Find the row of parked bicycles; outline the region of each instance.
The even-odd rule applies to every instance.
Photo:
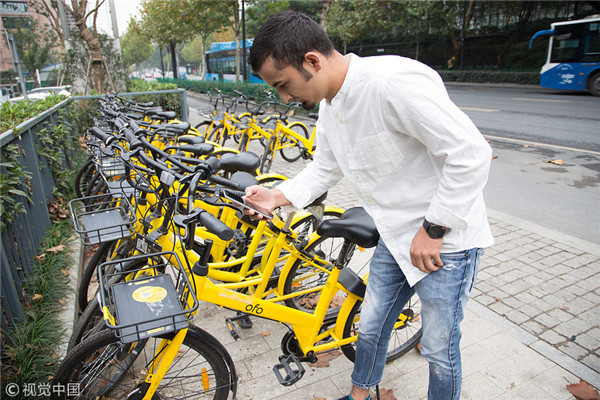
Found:
[[[76,301],[80,313],[69,342],[67,354],[54,377],[54,385],[73,388],[77,391],[53,393],[52,398],[108,399],[235,398],[238,379],[233,359],[219,340],[202,328],[202,318],[196,318],[201,301],[232,310],[224,322],[234,339],[239,339],[238,329],[252,329],[252,318],[261,317],[284,324],[289,329],[280,342],[282,354],[274,363],[273,372],[282,385],[290,386],[303,377],[303,362],[316,362],[321,353],[339,349],[353,362],[361,307],[368,277],[368,264],[379,236],[372,220],[360,206],[346,210],[326,203],[327,193],[302,210],[278,209],[267,219],[255,220],[244,214],[244,188],[250,185],[275,185],[287,177],[276,173],[260,173],[265,159],[243,148],[256,132],[249,121],[271,119],[288,130],[290,125],[279,110],[266,117],[266,104],[252,105],[240,95],[229,103],[246,104],[246,129],[230,129],[245,116],[228,111],[218,120],[216,112],[197,128],[175,119],[174,113],[146,103],[136,103],[113,94],[100,100],[101,116],[84,137],[90,160],[80,169],[75,187],[81,196],[70,203],[72,220],[83,244],[96,250],[82,270]],[[396,323],[388,351],[388,361],[396,359],[417,345],[421,336],[419,303],[415,294]],[[273,143],[285,143],[285,139],[262,136],[271,150],[280,150]],[[237,136],[237,147],[225,148],[226,140]],[[310,153],[302,141],[302,152]]]

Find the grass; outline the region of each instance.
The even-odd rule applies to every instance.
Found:
[[[64,306],[68,285],[69,267],[71,262],[68,246],[72,239],[73,230],[71,220],[67,219],[51,225],[44,237],[34,267],[34,272],[24,286],[24,299],[22,303],[24,315],[23,320],[5,333],[5,347],[2,359],[2,391],[4,395],[6,385],[10,383],[18,385],[21,393],[11,399],[29,398],[22,393],[25,385],[48,385],[58,366],[59,356],[59,347],[64,340],[65,330],[57,316]]]

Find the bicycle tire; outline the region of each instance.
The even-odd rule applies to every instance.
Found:
[[[125,345],[109,330],[105,330],[87,339],[71,351],[63,361],[54,377],[53,384],[67,387],[79,384],[80,398],[91,399],[100,398],[126,399],[139,386],[138,382],[144,382],[143,367],[149,365],[162,338],[156,337]],[[227,399],[231,382],[227,359],[210,344],[191,330],[190,328],[177,355],[157,390],[157,398],[203,398],[221,400]],[[67,399],[67,392],[53,391],[51,400]],[[174,332],[163,337],[170,340],[174,337]],[[182,380],[178,384],[175,380]]]
[[[288,295],[296,292],[313,288],[317,288],[324,285],[329,276],[329,269],[332,265],[332,261],[336,260],[343,243],[343,238],[330,238],[319,237],[303,250],[317,255],[328,262],[328,265],[320,269],[316,269],[312,266],[305,267],[303,260],[297,260],[287,273],[284,282],[283,295]],[[350,249],[344,262],[345,268],[351,268],[360,276],[364,275],[367,271],[372,255],[372,249],[365,249],[368,251],[356,251],[359,247],[355,245]],[[318,300],[318,290],[313,293],[295,296],[288,299],[284,300],[286,306],[310,313],[314,312],[314,306]],[[338,296],[344,296],[344,292],[340,292],[333,300],[326,315],[332,315],[337,313],[339,306],[344,300]]]
[[[83,197],[85,193],[90,179],[96,170],[96,164],[92,158],[88,158],[88,159],[80,168],[75,178],[74,187],[77,197],[79,198]]]
[[[409,322],[402,325],[392,331],[386,359],[386,364],[399,358],[415,347],[419,343],[422,336],[422,332],[420,314],[420,302],[415,292],[408,301],[401,314],[407,317]],[[358,301],[349,314],[344,327],[343,338],[347,338],[358,333],[358,324],[355,320],[356,314],[360,312],[360,307],[362,302]],[[353,362],[355,361],[355,343],[347,345],[341,347],[342,351],[347,358]]]
[[[81,276],[77,297],[77,301],[80,311],[84,311],[88,304],[89,287],[92,279],[96,272],[98,265],[109,260],[105,257],[112,253],[111,249],[116,245],[117,241],[102,242],[96,251],[90,259]]]
[[[283,147],[280,149],[280,153],[283,159],[288,162],[294,162],[301,158],[303,150],[302,144],[294,138],[284,135],[281,140],[282,146],[286,146],[290,145],[290,147]],[[307,139],[309,138],[309,134],[308,129],[305,125],[300,122],[294,122],[286,126],[290,129],[294,131],[301,136],[303,136]]]
[[[202,137],[206,139],[207,134],[210,128],[212,127],[213,123],[212,121],[207,121],[205,120],[195,125],[194,128],[195,129],[199,132]]]
[[[220,144],[219,141],[220,141],[223,134],[222,130],[224,129],[224,125],[223,123],[219,123],[218,125],[213,126],[211,130],[207,133],[206,138],[207,141],[215,143]]]

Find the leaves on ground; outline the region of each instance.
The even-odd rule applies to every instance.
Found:
[[[555,160],[546,160],[545,163],[548,163],[556,165],[564,165],[565,163],[566,162],[562,159],[557,159]]]
[[[43,296],[39,294],[34,294],[33,298],[32,296],[32,301],[36,301],[41,300]]]
[[[328,367],[330,361],[338,357],[343,354],[341,351],[337,350],[327,352],[318,354],[317,356],[319,360],[315,363],[309,363],[310,367],[321,368]]]
[[[600,400],[600,395],[596,389],[586,382],[580,379],[579,383],[571,384],[566,385],[567,390],[578,400]]]
[[[65,249],[65,245],[61,244],[60,245],[52,247],[46,250],[46,252],[51,252],[56,253],[64,250]]]
[[[380,389],[380,400],[399,400],[394,396],[393,392],[393,389],[382,389],[384,388]],[[370,396],[373,398],[374,398],[374,396]]]

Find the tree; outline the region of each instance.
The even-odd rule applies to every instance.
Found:
[[[28,70],[32,77],[35,77],[36,71],[49,64],[51,60],[56,58],[52,51],[55,46],[57,41],[54,35],[50,33],[46,27],[42,26],[35,20],[28,21],[29,23],[24,26],[19,27],[14,34],[16,45],[22,62],[26,70]],[[38,80],[34,78],[33,80],[36,87],[39,87]]]
[[[29,3],[35,12],[46,17],[52,30],[53,30],[59,39],[59,45],[64,49],[63,34],[63,29],[58,11],[58,5],[57,0],[51,0],[49,1],[35,1]]]
[[[154,47],[150,42],[146,40],[142,33],[138,23],[134,18],[131,18],[126,32],[121,37],[121,50],[124,67],[127,68],[135,64],[138,65],[150,59],[154,51]]]
[[[229,2],[221,2],[186,0],[143,0],[141,7],[142,18],[140,24],[143,35],[159,45],[160,47],[168,45],[171,51],[174,77],[177,77],[177,68],[176,45],[184,42],[198,33],[204,38],[204,44],[211,32],[221,27],[224,22],[221,9],[229,7]]]
[[[70,37],[67,51],[63,59],[64,72],[66,81],[73,83],[74,87],[76,91],[83,91],[83,84],[80,80],[85,76],[90,55],[89,50],[85,42],[80,36],[73,32]],[[111,78],[117,91],[124,90],[126,76],[124,71],[120,53],[113,47],[113,39],[103,34],[98,34],[98,41],[100,46],[100,50],[104,56],[109,70],[111,71]]]
[[[66,10],[71,13],[75,20],[75,24],[80,33],[81,37],[85,43],[89,51],[89,65],[91,69],[92,85],[95,90],[99,93],[105,93],[104,80],[104,68],[106,61],[103,57],[97,29],[96,25],[98,10],[105,0],[95,0],[95,4],[91,10],[87,12],[88,4],[88,0],[71,0],[70,6],[63,0],[57,0],[62,3]],[[87,25],[87,21],[90,16],[92,17],[92,30]]]

